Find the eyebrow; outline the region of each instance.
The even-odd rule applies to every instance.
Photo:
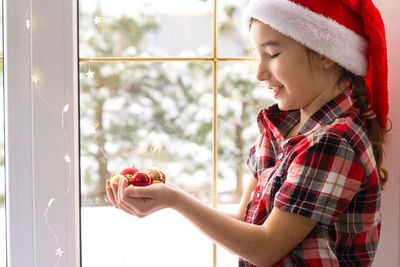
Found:
[[[279,42],[275,41],[267,41],[263,43],[262,43],[261,47],[274,46],[280,46],[281,44]]]

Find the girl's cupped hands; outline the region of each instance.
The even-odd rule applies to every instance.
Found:
[[[136,186],[128,185],[128,180],[124,178],[117,183],[110,183],[109,179],[106,182],[106,190],[108,199],[115,207],[135,216],[142,218],[158,210],[166,208],[173,208],[176,203],[177,203],[180,190],[175,186],[169,183],[164,184],[162,183],[155,184],[148,186]]]

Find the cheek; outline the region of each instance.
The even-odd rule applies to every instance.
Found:
[[[296,91],[302,88],[309,87],[313,82],[312,76],[309,70],[309,65],[300,60],[294,61],[286,61],[280,62],[279,66],[276,67],[277,73],[277,78],[290,89],[291,88]]]
[[[294,73],[295,75],[295,71],[293,67],[284,60],[277,60],[275,61],[270,63],[270,69],[274,76],[280,83],[288,85],[288,83],[291,83],[293,76]]]
[[[284,84],[289,91],[297,91],[301,88],[307,85],[307,77],[303,71],[299,68],[293,67],[294,66],[291,66],[287,67],[282,67],[278,69],[278,72],[277,77],[282,84]]]

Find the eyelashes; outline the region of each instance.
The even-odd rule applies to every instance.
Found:
[[[261,52],[263,53],[258,54],[258,60],[268,60],[273,59],[279,56],[282,53],[278,53],[271,55],[270,54],[266,52]]]
[[[268,55],[268,58],[271,59],[275,58],[281,54],[279,53],[277,53],[273,55]]]

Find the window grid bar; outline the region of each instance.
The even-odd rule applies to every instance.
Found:
[[[186,57],[163,57],[159,58],[155,57],[136,57],[138,58],[132,57],[104,57],[84,58],[80,58],[79,62],[83,63],[85,62],[92,63],[100,63],[123,62],[162,62],[175,61],[188,62],[186,61],[193,62],[204,62],[227,61],[255,61],[257,58],[249,57],[220,57],[214,56],[216,57],[192,57],[194,58]]]
[[[217,0],[214,0],[213,5],[214,3],[213,10],[213,56],[213,94],[213,184],[212,191],[213,195],[212,200],[213,204],[213,208],[217,208],[217,173],[218,151],[218,141],[217,137],[218,123],[217,103],[218,89],[218,49],[217,16]],[[217,248],[216,243],[213,243],[213,267],[217,267]]]

